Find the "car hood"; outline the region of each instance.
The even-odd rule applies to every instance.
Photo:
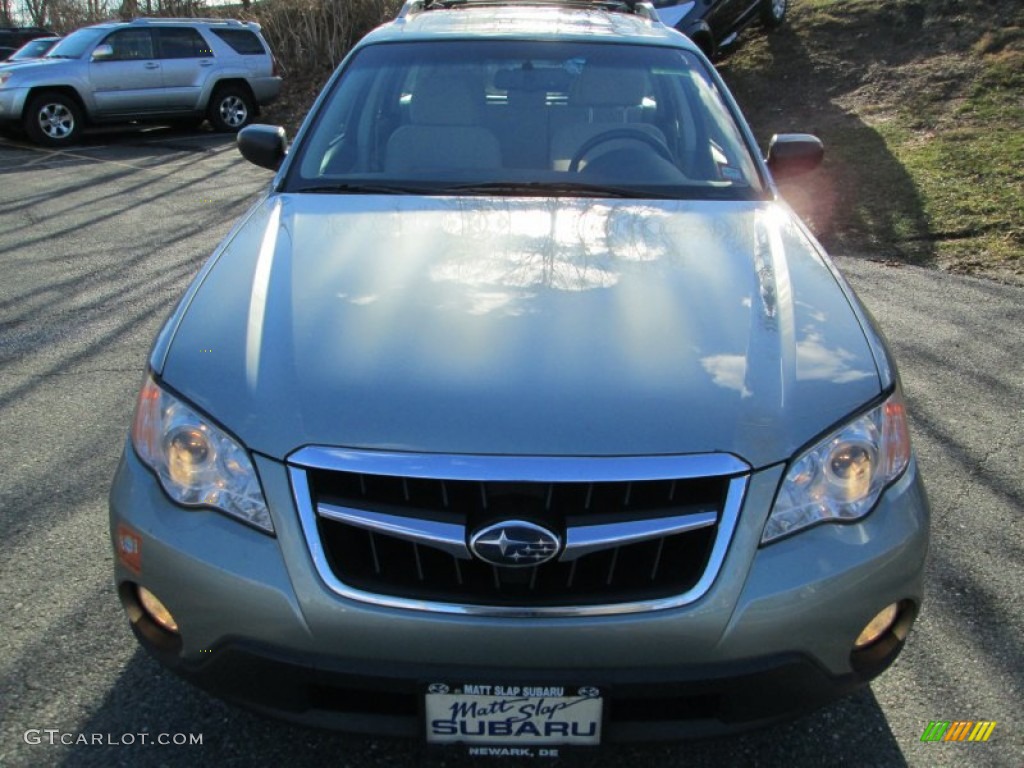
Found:
[[[28,73],[39,72],[45,72],[48,74],[58,74],[63,69],[67,69],[69,62],[79,63],[79,59],[72,59],[40,57],[18,61],[9,61],[3,62],[2,69],[8,72]]]
[[[466,454],[604,456],[730,452],[758,467],[784,460],[810,440],[881,393],[874,353],[850,298],[788,209],[776,203],[379,196],[278,195],[260,202],[204,269],[158,341],[151,361],[161,379],[257,451],[280,458],[305,445]]]

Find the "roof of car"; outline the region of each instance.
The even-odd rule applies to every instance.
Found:
[[[246,29],[260,31],[262,26],[255,22],[246,22],[235,19],[205,18],[143,17],[139,17],[126,22],[111,21],[90,25],[89,29],[118,29],[136,26],[178,26],[182,25]]]
[[[365,38],[364,43],[421,40],[443,38],[473,39],[490,38],[543,40],[599,40],[603,42],[655,44],[692,48],[691,42],[680,33],[657,20],[652,8],[645,3],[635,3],[638,10],[631,10],[632,4],[611,2],[571,0],[469,0],[462,2],[424,4],[421,0],[409,0],[395,21],[378,28]]]

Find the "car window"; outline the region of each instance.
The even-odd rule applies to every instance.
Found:
[[[76,59],[82,57],[86,52],[91,50],[94,44],[107,33],[109,28],[83,28],[72,33],[65,37],[47,54],[47,58],[69,58]]]
[[[258,36],[250,30],[236,29],[212,29],[213,33],[225,42],[237,53],[244,55],[265,55],[266,51]]]
[[[496,190],[501,185],[532,185],[539,194],[576,186],[624,194],[748,199],[765,195],[755,161],[713,79],[699,58],[679,48],[557,42],[492,40],[378,44],[365,47],[353,57],[323,103],[306,141],[296,148],[296,161],[287,183],[294,189],[345,184],[395,185],[434,194]]]
[[[209,57],[213,55],[209,45],[197,31],[190,27],[172,27],[156,29],[157,37],[159,42],[160,58],[168,59]]]
[[[55,44],[53,40],[40,39],[28,42],[16,51],[10,58],[12,60],[17,60],[40,57]]]
[[[155,58],[152,37],[149,29],[123,29],[114,32],[105,39],[104,43],[112,45],[113,50],[112,60],[139,60]]]

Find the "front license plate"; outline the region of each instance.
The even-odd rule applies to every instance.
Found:
[[[596,687],[467,685],[450,686],[446,684],[436,683],[429,686],[425,695],[426,737],[430,744],[545,745],[593,746],[600,744],[603,704],[601,693]]]

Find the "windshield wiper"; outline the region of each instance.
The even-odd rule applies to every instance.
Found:
[[[323,184],[301,187],[287,191],[297,193],[344,194],[383,194],[390,195],[423,194],[425,190],[419,187],[366,183],[339,183],[335,184]]]
[[[452,185],[428,184],[419,185],[381,184],[363,182],[308,185],[288,191],[295,193],[330,194],[369,194],[437,196],[442,195],[494,195],[544,197],[577,197],[645,199],[672,199],[677,196],[666,191],[598,184],[571,182],[499,182],[464,183]]]
[[[573,182],[509,182],[505,181],[455,185],[442,188],[438,193],[465,194],[496,194],[550,197],[558,197],[562,196],[577,197],[665,199],[674,197],[666,192],[610,185]]]

